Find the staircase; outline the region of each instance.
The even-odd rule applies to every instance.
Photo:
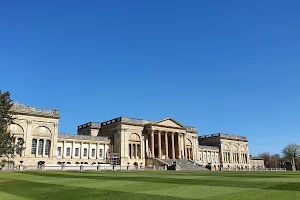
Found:
[[[176,165],[180,167],[178,168],[181,170],[210,170],[204,167],[206,166],[202,166],[195,163],[195,162],[183,159],[157,159],[156,157],[156,161],[157,160],[164,164],[170,166],[168,168],[172,169],[172,167],[171,167],[176,160]]]

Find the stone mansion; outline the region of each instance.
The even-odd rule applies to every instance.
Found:
[[[13,123],[10,126],[10,131],[15,135],[16,140],[23,139],[25,143],[25,149],[18,155],[14,159],[16,164],[21,161],[25,167],[27,165],[35,166],[42,161],[47,165],[70,164],[86,164],[90,165],[106,163],[114,163],[122,166],[133,165],[138,166],[167,165],[175,161],[187,161],[199,166],[203,166],[210,165],[213,169],[230,168],[242,168],[263,167],[263,162],[252,162],[249,156],[248,141],[246,137],[237,136],[232,134],[223,134],[219,133],[210,135],[198,136],[196,128],[184,125],[172,118],[168,118],[158,121],[153,121],[124,117],[120,117],[103,122],[91,122],[80,125],[77,130],[77,134],[64,134],[58,133],[58,127],[60,115],[58,110],[44,109],[15,103],[11,110],[14,117]]]

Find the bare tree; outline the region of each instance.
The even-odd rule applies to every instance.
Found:
[[[265,152],[258,154],[258,158],[259,157],[264,159],[264,163],[266,168],[270,168],[271,166],[271,155],[269,153]]]
[[[295,159],[300,156],[300,145],[294,144],[288,144],[282,151],[283,154],[285,158],[287,158],[291,159],[292,163],[293,166],[297,168],[296,164]]]

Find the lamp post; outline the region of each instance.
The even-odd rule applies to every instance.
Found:
[[[19,169],[19,171],[22,171],[23,167],[22,165],[23,161],[22,160],[18,162],[20,162]]]
[[[64,164],[65,166],[65,162],[62,162],[62,170],[63,172],[65,168]]]

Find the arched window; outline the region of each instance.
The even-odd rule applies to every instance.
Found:
[[[135,133],[132,133],[129,138],[129,147],[128,145],[129,149],[129,155],[128,155],[130,159],[137,159],[141,157],[141,140],[139,135]]]

